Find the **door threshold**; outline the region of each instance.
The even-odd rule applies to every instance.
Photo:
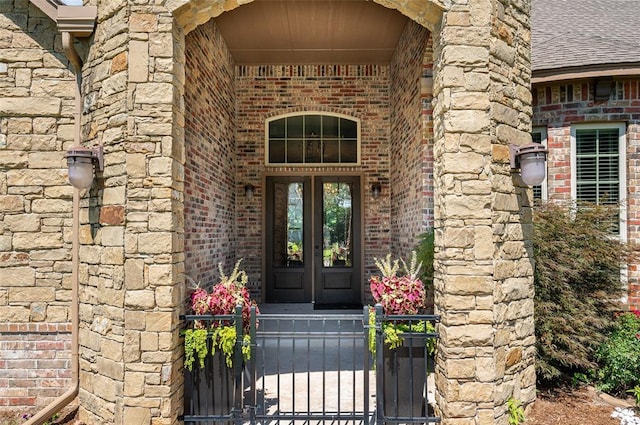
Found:
[[[267,314],[311,314],[323,312],[346,313],[361,313],[363,308],[362,304],[326,304],[304,303],[263,303],[258,305],[260,313]]]

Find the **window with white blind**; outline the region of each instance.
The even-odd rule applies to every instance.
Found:
[[[579,202],[588,202],[598,204],[621,204],[619,229],[621,236],[625,236],[625,227],[621,225],[625,215],[624,204],[626,193],[626,158],[625,125],[616,123],[604,123],[600,124],[578,125],[572,127],[571,131],[572,153],[572,197]]]
[[[546,127],[535,127],[532,132],[532,142],[535,143],[541,144],[547,147],[547,131]],[[547,184],[548,172],[547,175],[541,184],[536,186],[532,186],[533,192],[533,196],[534,200],[547,200]],[[549,162],[547,159],[547,164]]]
[[[265,124],[266,146],[266,165],[356,165],[360,164],[360,120],[344,115],[328,113],[308,112],[302,112],[274,117],[267,120]]]

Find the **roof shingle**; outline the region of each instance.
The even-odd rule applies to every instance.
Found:
[[[640,0],[532,0],[532,69],[536,71],[569,67],[640,62]]]

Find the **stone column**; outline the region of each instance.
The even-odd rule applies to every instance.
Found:
[[[184,76],[180,71],[180,61],[174,62],[174,52],[178,58],[184,54],[174,48],[174,39],[181,37],[171,14],[153,2],[132,2],[114,0],[100,3],[98,7],[98,21],[85,70],[84,99],[84,140],[87,145],[103,144],[105,152],[105,168],[103,178],[84,199],[81,262],[81,360],[80,419],[87,423],[140,425],[147,424],[174,424],[182,410],[182,353],[179,335],[179,316],[184,298],[183,283],[183,150],[181,96],[178,81]]]
[[[435,299],[436,311],[442,315],[436,374],[436,405],[444,424],[508,424],[507,401],[511,397],[527,406],[535,399],[532,252],[529,242],[532,230],[529,192],[522,187],[518,176],[511,176],[508,155],[510,143],[523,144],[530,141],[531,111],[529,50],[530,46],[529,15],[530,1],[471,0],[457,3],[444,12],[441,32],[434,35],[434,109],[435,137],[434,158],[436,251]]]

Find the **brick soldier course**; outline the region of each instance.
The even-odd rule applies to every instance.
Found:
[[[179,335],[187,275],[207,281],[211,265],[246,257],[254,293],[261,294],[260,257],[264,119],[282,112],[314,110],[344,113],[361,118],[368,136],[363,141],[363,165],[355,171],[363,174],[365,185],[374,179],[384,182],[382,199],[364,206],[365,270],[373,271],[372,258],[390,251],[405,255],[419,234],[433,221],[436,232],[435,308],[442,318],[436,375],[438,413],[446,425],[507,423],[506,401],[511,396],[528,406],[535,398],[530,196],[509,169],[508,145],[529,143],[531,126],[529,1],[470,0],[466,1],[378,1],[410,18],[390,65],[305,67],[236,67],[212,18],[242,5],[234,1],[201,1],[131,2],[112,0],[98,4],[97,24],[91,41],[79,47],[85,59],[82,75],[82,141],[86,145],[102,144],[105,150],[105,173],[82,197],[80,220],[80,419],[88,423],[139,424],[175,424],[182,408],[182,342]],[[56,355],[55,376],[35,378],[18,370],[46,367],[3,356],[0,365],[13,385],[0,385],[0,394],[12,407],[36,406],[65,390],[71,254],[71,186],[67,183],[64,153],[73,144],[73,104],[74,78],[60,49],[59,34],[50,19],[25,0],[0,5],[0,168],[0,282],[0,351],[21,357],[33,346],[39,355]],[[279,78],[286,103],[251,102],[252,92],[272,90]],[[241,195],[246,181],[259,187],[250,201]],[[217,225],[210,238],[197,238],[212,223]],[[43,393],[45,382],[57,390]],[[348,85],[354,91],[336,95]],[[48,344],[31,343],[43,336]]]

